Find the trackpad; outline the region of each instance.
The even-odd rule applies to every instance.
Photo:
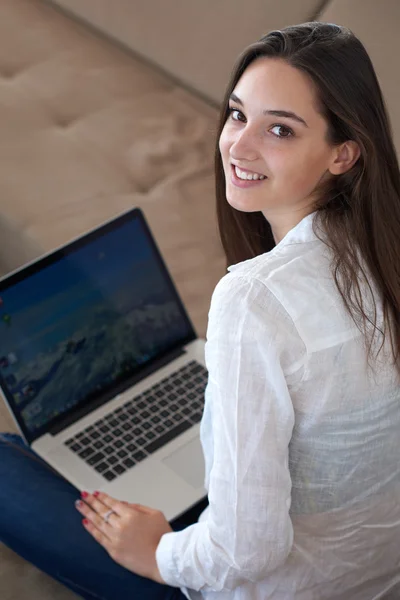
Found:
[[[204,484],[205,471],[203,455],[200,440],[199,438],[195,438],[174,452],[162,461],[165,464],[188,483],[197,489],[202,488]]]

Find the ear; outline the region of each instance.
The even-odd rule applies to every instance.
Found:
[[[357,143],[352,140],[348,140],[335,148],[335,154],[332,162],[329,169],[332,175],[339,175],[344,173],[351,169],[358,159],[360,155],[360,149]]]

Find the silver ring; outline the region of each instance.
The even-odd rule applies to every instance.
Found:
[[[105,523],[109,523],[110,516],[113,514],[117,514],[114,512],[116,511],[110,510],[104,515],[103,519]]]

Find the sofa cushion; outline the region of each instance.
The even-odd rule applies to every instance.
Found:
[[[179,80],[216,102],[221,100],[234,60],[245,47],[272,29],[279,29],[291,24],[310,20],[315,17],[321,5],[321,0],[248,0],[244,3],[239,0],[203,0],[196,2],[192,0],[148,0],[138,3],[126,0],[53,0],[59,5],[75,14],[140,54],[153,61]]]

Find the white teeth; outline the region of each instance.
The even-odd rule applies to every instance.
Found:
[[[254,173],[249,173],[242,171],[236,166],[235,167],[235,172],[238,178],[242,179],[243,180],[261,180],[265,179],[265,176]]]

